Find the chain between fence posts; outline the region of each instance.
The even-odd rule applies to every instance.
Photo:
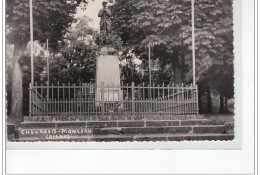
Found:
[[[131,89],[132,93],[131,91],[132,95],[132,115],[135,115],[135,85],[133,81],[131,85]]]
[[[29,83],[29,116],[32,116],[32,85],[33,84]]]

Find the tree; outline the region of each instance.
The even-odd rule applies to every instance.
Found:
[[[207,87],[206,91],[210,92],[210,89],[219,91],[220,97],[220,112],[226,112],[224,109],[224,96],[226,100],[231,97],[232,97],[234,92],[234,87],[233,85],[234,81],[233,72],[234,74],[233,62],[234,58],[233,49],[233,19],[232,0],[226,1],[222,0],[214,1],[206,1],[208,2],[202,1],[197,4],[197,19],[202,22],[197,23],[196,32],[199,38],[196,44],[198,48],[196,52],[197,62],[196,61],[197,82],[202,83]],[[191,77],[191,72],[187,72],[187,78]],[[208,103],[208,104],[212,104],[208,100]]]
[[[125,65],[121,65],[121,77],[122,75],[121,80],[123,81],[124,85],[126,84],[130,85],[133,82],[137,85],[141,83],[142,78],[140,74],[133,66],[134,65],[127,64]]]
[[[176,82],[181,83],[182,79],[181,77],[182,73],[180,67],[183,66],[183,53],[187,51],[187,47],[180,36],[182,33],[182,24],[188,24],[190,13],[190,5],[189,1],[183,1],[179,0],[173,1],[166,1],[160,0],[144,1],[130,0],[132,1],[118,0],[112,8],[113,15],[112,22],[114,29],[119,33],[124,42],[124,44],[131,48],[133,47],[136,54],[140,56],[144,60],[148,60],[147,47],[149,42],[151,46],[153,55],[152,58],[155,59],[159,58],[162,63],[171,65],[174,72]]]
[[[23,119],[22,112],[23,97],[22,78],[22,72],[20,67],[19,62],[28,43],[30,38],[29,31],[29,0],[6,0],[6,23],[7,33],[6,37],[9,44],[14,44],[14,49],[12,61],[13,62],[12,73],[12,103],[11,116],[16,123],[20,123]],[[75,11],[77,4],[72,3],[68,5],[65,0],[51,1],[44,0],[42,1],[33,1],[34,31],[34,40],[39,40],[40,44],[41,43],[45,42],[48,37],[49,39],[50,43],[50,47],[55,51],[58,41],[62,39],[64,33],[73,20],[73,15]]]
[[[192,40],[191,33],[191,0],[177,0],[173,1],[157,0],[144,1],[132,0],[117,0],[111,8],[113,16],[112,21],[113,27],[120,35],[126,46],[134,48],[135,54],[140,56],[142,59],[147,60],[147,44],[150,42],[153,49],[153,58],[159,58],[162,63],[171,65],[174,73],[174,79],[175,85],[182,82],[189,83],[192,81],[192,65],[191,44]],[[206,91],[210,92],[209,88],[214,88],[225,94],[232,94],[233,80],[233,33],[232,0],[195,0],[195,7],[196,58],[196,82],[206,87]],[[225,83],[222,82],[224,77]]]
[[[95,40],[96,32],[91,28],[89,24],[92,21],[86,17],[81,17],[75,24],[75,26],[71,27],[66,34],[63,41],[59,47],[59,51],[60,55],[55,57],[51,59],[50,68],[50,74],[56,76],[50,76],[50,82],[53,83],[59,82],[64,83],[72,82],[70,83],[77,83],[82,81],[84,82],[88,82],[95,78],[96,64],[95,64],[98,46],[95,44]]]
[[[19,59],[19,64],[21,68],[22,76],[23,97],[23,109],[22,114],[24,115],[28,115],[29,109],[29,91],[28,91],[30,80],[31,82],[30,76],[31,72],[30,68],[31,64],[30,59],[30,48],[27,47],[24,52],[23,56]],[[38,82],[38,84],[45,83],[47,79],[43,80],[42,79],[41,75],[44,69],[44,65],[46,65],[46,59],[44,51],[45,51],[37,41],[34,41],[34,51],[33,49],[34,57],[34,76],[35,82]],[[11,102],[11,91],[12,83],[11,79],[12,75],[12,68],[11,64],[12,59],[13,51],[14,50],[13,45],[7,45],[6,48],[6,63],[7,69],[6,67],[7,79],[6,87],[7,93],[7,113],[8,117],[10,115],[11,107],[12,107]]]

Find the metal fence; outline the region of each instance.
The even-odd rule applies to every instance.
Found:
[[[44,85],[30,84],[30,109],[29,107],[30,116],[88,116],[129,115],[198,115],[198,93],[197,86],[188,85],[190,86],[177,86],[161,85],[155,86],[136,85],[133,83],[130,85],[107,85],[83,84],[77,85],[73,84],[61,85],[59,83],[56,85]]]

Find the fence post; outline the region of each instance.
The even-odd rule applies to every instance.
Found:
[[[132,115],[135,115],[135,85],[133,81],[131,85],[132,95]]]
[[[29,83],[29,116],[32,116],[32,85],[33,84]]]
[[[198,99],[198,85],[196,85],[196,98],[197,112],[197,116],[199,114],[199,110]]]
[[[102,81],[101,86],[101,110],[102,114],[101,114],[103,118],[104,114],[104,84]]]
[[[181,96],[181,112],[185,114],[186,110],[185,112],[185,107],[184,94],[184,86],[182,82]]]

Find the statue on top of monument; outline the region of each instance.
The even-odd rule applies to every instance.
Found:
[[[101,17],[100,26],[100,32],[106,34],[108,34],[110,32],[111,28],[111,21],[110,23],[111,14],[110,10],[106,7],[108,2],[106,1],[105,1],[102,3],[103,7],[100,11],[99,10],[98,17]]]

